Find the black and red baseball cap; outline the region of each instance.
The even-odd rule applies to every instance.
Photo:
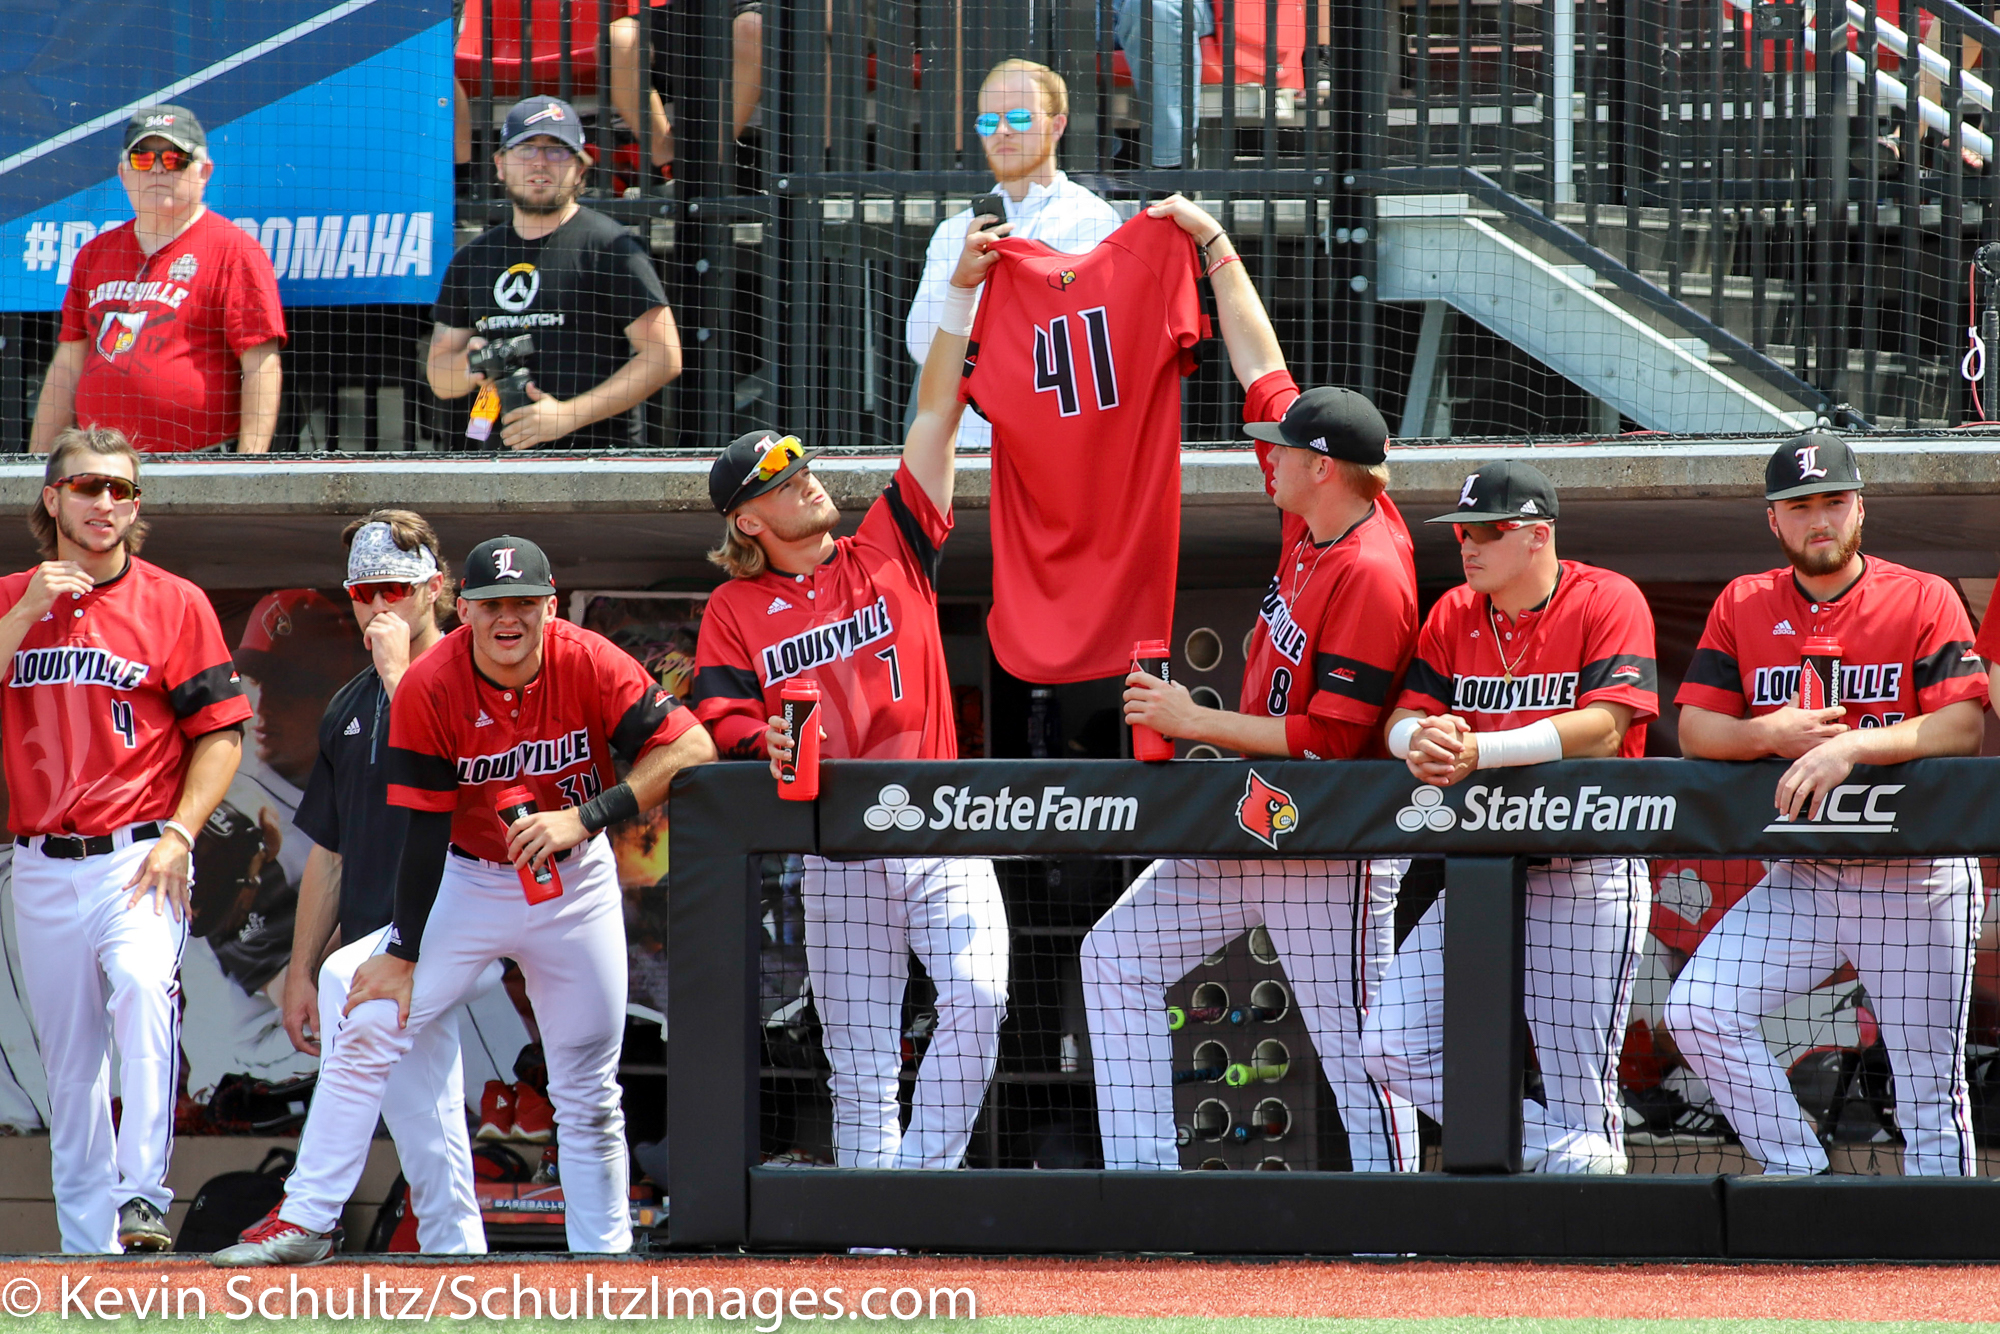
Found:
[[[1252,423],[1245,426],[1246,435],[1271,443],[1303,449],[1364,465],[1384,463],[1389,431],[1379,411],[1361,393],[1342,387],[1316,387],[1300,393],[1277,423]]]
[[[1787,439],[1767,461],[1765,500],[1772,502],[1823,493],[1861,491],[1864,485],[1854,453],[1845,440],[1828,432],[1812,431]]]
[[[808,465],[820,451],[806,448],[796,435],[771,428],[748,431],[733,441],[712,466],[709,483],[712,504],[719,513],[727,515],[738,506],[776,488]]]
[[[531,540],[503,535],[480,543],[468,554],[463,571],[463,585],[458,595],[468,600],[481,600],[498,598],[551,596],[556,592],[549,562],[541,548]]]
[[[1466,476],[1455,510],[1427,519],[1425,523],[1554,522],[1559,516],[1559,501],[1554,483],[1534,465],[1517,461],[1495,461]]]

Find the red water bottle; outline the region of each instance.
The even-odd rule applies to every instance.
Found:
[[[531,905],[541,903],[560,896],[563,891],[558,869],[552,855],[536,868],[517,870],[527,902]],[[519,820],[536,812],[538,808],[534,795],[526,786],[516,785],[503,790],[496,798],[496,812],[504,829],[509,829]]]
[[[815,800],[819,796],[820,729],[817,719],[820,703],[820,691],[815,679],[794,678],[781,689],[782,716],[789,726],[793,747],[791,758],[780,763],[779,796],[783,799],[799,801]]]
[[[1800,708],[1810,710],[1842,706],[1844,702],[1841,676],[1843,648],[1839,642],[1829,637],[1815,636],[1805,640],[1801,647]]]
[[[1148,674],[1164,681],[1171,680],[1167,645],[1162,639],[1136,642],[1132,652],[1132,670]],[[1131,726],[1133,756],[1141,761],[1156,762],[1174,759],[1174,743],[1150,727],[1135,724]]]

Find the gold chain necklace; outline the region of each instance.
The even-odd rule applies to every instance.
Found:
[[[1560,571],[1557,582],[1551,589],[1549,594],[1539,605],[1543,610],[1534,627],[1530,628],[1525,635],[1520,652],[1511,664],[1506,659],[1491,597],[1489,596],[1487,606],[1489,629],[1493,637],[1496,654],[1499,658],[1503,669],[1503,682],[1509,686],[1515,681],[1515,669],[1521,666],[1529,652],[1532,639],[1552,609],[1553,598],[1560,586]]]

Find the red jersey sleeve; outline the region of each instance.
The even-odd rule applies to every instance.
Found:
[[[1243,418],[1246,424],[1279,421],[1300,392],[1288,370],[1282,369],[1269,373],[1252,383],[1246,391]],[[1254,447],[1267,494],[1273,494],[1273,477],[1270,459],[1271,442],[1255,439]]]
[[[1398,697],[1417,633],[1414,578],[1377,563],[1378,568],[1358,570],[1344,582],[1326,609],[1314,647],[1313,692],[1306,708],[1309,714],[1320,719],[1372,725],[1381,721]]]
[[[887,553],[906,564],[922,585],[934,594],[942,547],[952,530],[953,518],[947,513],[941,513],[905,464],[899,464],[896,474],[864,518],[854,538],[859,546]]]
[[[216,616],[205,595],[190,584],[182,588],[185,599],[181,628],[165,665],[165,684],[179,728],[190,739],[239,725],[253,716],[251,705],[244,693]]]
[[[1452,658],[1448,623],[1452,616],[1453,597],[1449,595],[1434,605],[1419,634],[1417,646],[1396,702],[1396,708],[1414,710],[1433,717],[1450,711],[1453,694]]]
[[[1309,711],[1305,714],[1288,716],[1285,720],[1285,731],[1288,753],[1295,758],[1346,759],[1379,758],[1387,754],[1381,730],[1372,721],[1366,724],[1330,720]]]
[[[1579,673],[1577,701],[1579,707],[1599,701],[1631,707],[1635,726],[1659,715],[1655,628],[1650,609],[1636,585],[1622,576],[1601,574],[1590,590],[1593,599],[1585,622],[1584,651]]]
[[[767,756],[764,738],[767,725],[767,710],[754,654],[750,651],[735,616],[736,601],[715,596],[703,617],[697,647],[696,674],[690,691],[694,714],[708,729],[723,759],[759,759]]]
[[[453,760],[454,750],[450,729],[440,709],[442,690],[435,672],[425,672],[414,682],[408,673],[392,699],[389,753],[387,758],[388,802],[418,811],[451,812],[457,807],[459,782]]]
[[[1677,705],[1695,707],[1733,718],[1742,718],[1748,710],[1741,669],[1738,661],[1733,610],[1736,600],[1737,586],[1733,584],[1725,589],[1712,608],[1675,700]]]
[[[1933,713],[1953,703],[1972,699],[1986,707],[1988,681],[1975,644],[1969,616],[1953,588],[1942,579],[1925,579],[1919,641],[1913,652],[1917,701],[1922,713]]]
[[[1975,645],[1976,650],[1982,658],[1989,662],[2000,661],[2000,597],[1988,601],[1986,610],[1979,627]]]
[[[1169,258],[1162,280],[1169,336],[1181,347],[1180,371],[1183,376],[1190,375],[1198,368],[1194,347],[1209,335],[1209,320],[1200,305],[1199,282],[1202,272],[1200,253],[1192,238],[1171,219],[1156,220],[1173,233],[1165,242]]]
[[[605,639],[586,640],[593,664],[602,729],[615,756],[631,765],[651,750],[670,743],[699,724],[697,718],[672,693],[650,676],[636,659]]]
[[[240,356],[244,351],[268,341],[286,339],[286,329],[274,271],[264,249],[238,234],[229,247],[229,261],[222,290],[226,336],[230,350]]]

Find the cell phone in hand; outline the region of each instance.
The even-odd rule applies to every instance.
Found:
[[[982,215],[990,216],[994,221],[984,225],[989,227],[996,226],[1007,221],[1007,214],[1003,196],[998,193],[991,193],[972,199],[970,207],[972,216],[975,220]]]

